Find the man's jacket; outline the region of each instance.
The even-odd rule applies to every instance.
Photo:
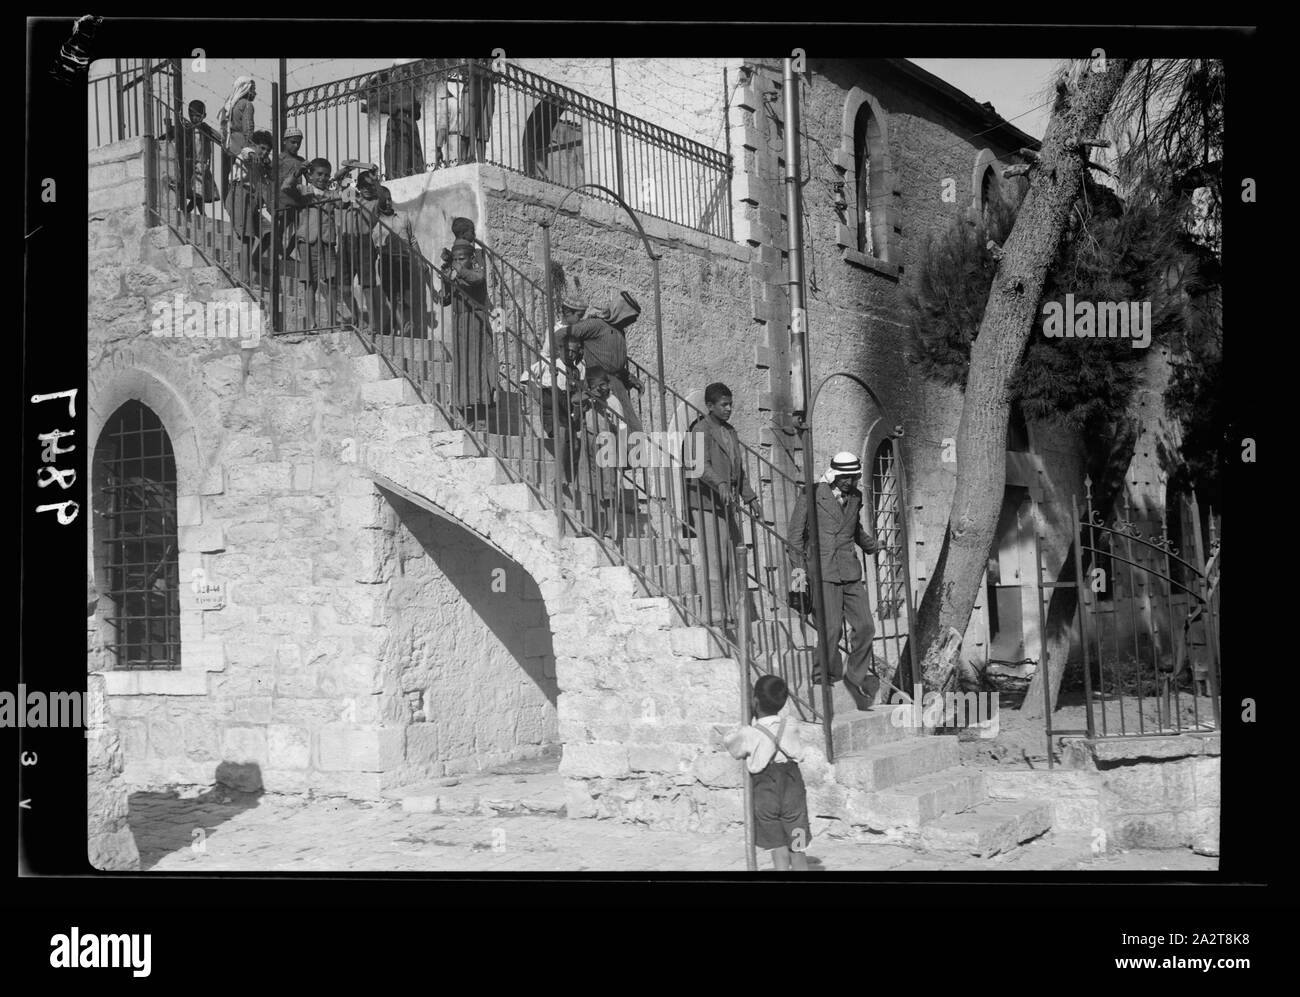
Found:
[[[637,320],[639,312],[620,298],[611,308],[609,320],[594,317],[579,320],[568,327],[567,337],[582,344],[584,365],[588,368],[599,367],[612,374],[623,372],[628,367],[625,328]]]
[[[819,481],[815,489],[823,582],[852,582],[862,579],[861,563],[857,547],[872,555],[880,548],[875,539],[861,524],[862,496],[857,490],[845,493],[845,504],[842,509],[829,483]],[[801,491],[790,521],[788,535],[797,567],[808,568],[809,534],[806,495]]]
[[[729,484],[733,502],[748,502],[756,496],[745,474],[744,457],[737,431],[731,425],[716,418],[711,414],[706,414],[691,425],[690,432],[701,434],[700,445],[694,452],[700,463],[699,478],[686,478],[698,497],[698,507],[703,511],[722,511],[723,505],[718,490],[720,485]],[[697,500],[692,497],[692,508],[697,507]]]

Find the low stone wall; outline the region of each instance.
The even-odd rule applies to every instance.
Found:
[[[1041,798],[1053,801],[1055,831],[1091,835],[1102,849],[1161,848],[1189,847],[1199,854],[1219,855],[1220,783],[1221,740],[1217,734],[1187,734],[1179,736],[1064,740],[1064,768],[1044,771],[985,769],[985,782],[990,797],[1006,799]]]
[[[1089,769],[1022,770],[1017,769],[989,768],[984,770],[985,788],[990,799],[1041,799],[1051,802],[1053,811],[1052,829],[1058,833],[1091,835],[1103,825],[1101,809],[1101,777],[1097,771]]]

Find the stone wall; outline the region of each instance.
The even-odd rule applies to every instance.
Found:
[[[1188,847],[1201,854],[1219,855],[1221,767],[1221,736],[1212,733],[1157,737],[1108,738],[1091,741],[1062,738],[1064,767],[1049,771],[1028,771],[993,768],[984,770],[989,797],[1005,799],[1048,798],[1053,802],[1055,830],[1066,833],[1088,834],[1099,849],[1171,848]]]
[[[750,249],[651,217],[641,219],[655,252],[661,254],[660,273],[665,375],[668,385],[688,398],[716,379],[730,384],[738,404],[733,422],[748,441],[758,436],[760,414],[755,405],[760,377],[753,364],[753,321],[748,306]],[[656,367],[653,264],[627,215],[615,206],[577,195],[568,200],[551,230],[551,260],[563,268],[567,290],[582,300],[602,304],[616,298],[621,290],[630,290],[642,306],[641,318],[628,332],[629,355],[653,373]],[[486,166],[482,170],[485,242],[540,283],[542,276],[543,237],[540,223],[550,218],[565,189]]]
[[[406,726],[401,765],[384,773],[387,786],[474,771],[516,759],[534,757],[558,747],[555,664],[548,618],[536,582],[519,566],[462,527],[394,496],[388,496],[390,534],[386,546],[392,574],[382,612],[389,634],[382,665],[385,676],[384,720],[387,726]]]
[[[386,635],[370,575],[372,550],[364,540],[358,505],[375,489],[341,458],[350,440],[362,436],[363,383],[354,366],[352,334],[261,339],[257,348],[241,349],[238,340],[151,336],[152,304],[181,294],[195,302],[242,293],[227,287],[221,274],[164,230],[145,226],[138,140],[92,151],[90,172],[89,437],[93,448],[105,423],[124,402],[138,399],[160,417],[169,435],[176,463],[181,615],[181,668],[169,671],[105,671],[111,716],[123,742],[126,780],[137,785],[209,784],[220,777],[240,789],[372,794],[380,788],[381,743],[393,733],[380,731],[380,651]],[[101,594],[96,620],[100,640],[111,640],[105,570],[92,535],[87,557]],[[200,609],[189,585],[199,571],[206,583],[227,586],[221,608]],[[91,493],[103,484],[92,469]]]
[[[88,626],[88,668],[86,712],[83,718],[87,736],[87,855],[91,866],[102,870],[139,869],[139,853],[128,822],[129,790],[122,776],[123,758],[120,740],[107,714],[103,675],[96,673],[104,666],[103,649],[97,627]],[[89,607],[92,624],[95,599],[91,585]]]

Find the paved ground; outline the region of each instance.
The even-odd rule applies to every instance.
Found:
[[[609,821],[571,820],[550,813],[460,814],[407,812],[399,804],[270,795],[252,796],[216,790],[188,799],[169,793],[136,792],[130,799],[130,820],[144,870],[197,872],[440,871],[506,873],[608,871],[743,871],[745,867],[742,835],[657,831]],[[815,839],[808,851],[813,870],[837,871],[940,872],[1060,870],[1116,871],[1141,870],[1213,871],[1218,861],[1186,851],[1134,851],[1092,858],[1086,839],[1048,836],[992,859],[920,853],[900,846]],[[760,852],[760,869],[769,860]]]

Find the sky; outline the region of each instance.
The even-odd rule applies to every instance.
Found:
[[[979,102],[991,102],[998,114],[1034,138],[1041,139],[1047,126],[1051,111],[1043,92],[1049,90],[1061,61],[1054,59],[911,59],[910,61],[961,90]]]

